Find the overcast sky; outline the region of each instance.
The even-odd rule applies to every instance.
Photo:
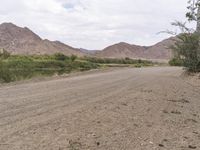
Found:
[[[169,36],[166,34],[157,35],[158,32],[167,29],[172,29],[175,27],[171,27],[170,22],[177,20],[184,21],[185,17],[187,2],[189,0],[1,0],[0,9],[0,23],[7,22],[11,22],[22,27],[26,26],[45,39],[55,40],[59,40],[67,44],[78,48],[97,49],[101,49],[111,44],[123,41],[124,42],[128,42],[133,44],[146,45],[151,45]]]

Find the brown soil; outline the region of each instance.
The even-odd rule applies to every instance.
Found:
[[[181,150],[200,149],[200,88],[190,83],[181,77],[182,69],[174,67],[154,67],[140,69],[128,68],[120,69],[109,71],[92,73],[38,82],[30,82],[13,85],[4,85],[0,87],[0,149],[4,150],[104,150]]]

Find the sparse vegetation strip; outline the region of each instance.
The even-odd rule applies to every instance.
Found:
[[[3,48],[0,53],[0,82],[9,82],[26,79],[39,76],[51,76],[56,74],[60,75],[65,73],[69,73],[73,71],[84,71],[92,69],[96,69],[101,67],[110,67],[112,66],[106,64],[114,64],[113,66],[117,65],[117,67],[123,67],[122,65],[126,65],[130,64],[136,66],[134,67],[151,66],[154,64],[152,62],[144,60],[135,60],[127,58],[125,59],[116,59],[102,58],[88,57],[78,58],[76,55],[66,56],[60,53],[57,53],[53,55],[33,55],[29,56],[15,55],[11,55],[6,51]]]

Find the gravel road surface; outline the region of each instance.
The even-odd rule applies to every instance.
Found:
[[[194,86],[184,80],[181,76],[183,72],[182,68],[172,67],[153,67],[140,69],[132,68],[125,68],[107,71],[99,71],[91,73],[46,81],[21,83],[14,85],[4,85],[0,87],[0,150],[181,150],[200,149],[200,87]]]

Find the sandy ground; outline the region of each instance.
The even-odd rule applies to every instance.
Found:
[[[146,68],[140,69],[126,68],[103,72],[91,73],[69,77],[38,82],[31,82],[14,85],[4,85],[0,87],[0,150],[181,150],[200,149],[200,87],[190,83],[181,77],[182,69],[174,67],[156,67],[152,68]]]

